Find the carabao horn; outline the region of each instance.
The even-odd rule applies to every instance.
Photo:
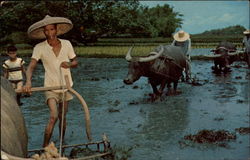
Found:
[[[218,58],[222,56],[221,54],[211,55],[213,54],[209,55],[203,55],[204,57],[213,58]]]
[[[148,62],[153,60],[161,56],[164,50],[164,48],[165,47],[161,46],[161,50],[156,54],[148,57],[141,57],[137,60],[140,62]],[[152,52],[151,53],[152,55]]]
[[[234,52],[232,52],[230,53],[229,51],[228,55],[232,56],[244,53],[244,51],[238,51]]]
[[[133,48],[132,46],[128,51],[125,58],[127,61],[132,61],[131,53]]]

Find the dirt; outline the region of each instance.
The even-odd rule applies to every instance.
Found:
[[[85,148],[75,147],[70,151],[69,158],[74,158],[72,159],[77,158],[78,158],[86,156],[89,156],[100,153],[89,148]]]
[[[228,131],[222,130],[217,131],[211,130],[202,130],[197,133],[198,134],[192,135],[188,135],[184,136],[185,141],[186,140],[189,140],[198,143],[215,143],[225,141],[235,140],[236,139],[236,135]]]
[[[241,134],[250,134],[250,128],[248,127],[239,127],[241,128],[236,128],[235,131],[239,132]]]

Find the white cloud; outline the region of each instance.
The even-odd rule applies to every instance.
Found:
[[[234,15],[232,15],[228,13],[224,13],[221,17],[218,17],[218,21],[221,22],[232,22],[234,19],[235,18]]]

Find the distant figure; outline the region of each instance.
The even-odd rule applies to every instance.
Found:
[[[172,45],[177,46],[182,48],[184,54],[187,58],[186,68],[185,69],[186,81],[188,81],[191,77],[191,64],[190,66],[191,59],[190,55],[191,51],[191,42],[190,35],[188,33],[183,31],[184,30],[181,30],[179,31],[173,35],[174,41],[173,39]],[[184,77],[182,79],[184,82]]]
[[[22,59],[17,57],[17,49],[16,47],[12,45],[7,48],[7,54],[9,57],[10,58],[3,63],[4,73],[4,77],[10,81],[14,89],[22,89],[23,83],[23,75],[25,75],[25,71],[24,64],[25,63]],[[16,98],[18,106],[22,105],[21,100],[20,102],[21,94],[17,94]]]
[[[76,67],[78,63],[76,57],[74,50],[70,41],[58,38],[57,36],[65,33],[69,31],[73,26],[72,22],[68,19],[63,17],[52,17],[48,15],[45,18],[35,23],[29,27],[28,32],[28,37],[35,39],[45,39],[34,47],[33,52],[30,63],[27,69],[26,75],[27,79],[25,86],[23,87],[23,91],[30,93],[32,84],[31,81],[33,72],[36,66],[38,61],[41,60],[43,64],[45,70],[44,87],[49,87],[66,85],[64,78],[65,75],[67,75],[69,79],[70,86],[74,85],[73,84],[70,68]],[[46,102],[49,108],[50,114],[49,120],[47,125],[45,129],[43,147],[46,147],[48,145],[52,135],[54,127],[59,118],[59,132],[60,134],[62,129],[62,139],[63,141],[66,129],[66,115],[68,108],[68,101],[74,98],[73,97],[66,88],[65,90],[54,90],[45,92]],[[63,121],[63,126],[60,125]]]
[[[250,67],[250,30],[247,30],[242,33],[245,35],[243,39],[243,46],[245,54],[245,57],[244,55],[245,58],[246,63],[247,62],[249,69]]]

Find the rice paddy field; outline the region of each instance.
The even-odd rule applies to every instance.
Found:
[[[237,62],[232,65],[232,72],[225,74],[214,74],[211,69],[212,61],[202,61],[196,60],[192,61],[192,74],[200,85],[194,85],[182,82],[179,83],[178,88],[182,94],[174,96],[167,96],[165,91],[162,100],[151,102],[149,95],[152,91],[151,86],[147,83],[147,78],[143,77],[131,85],[125,85],[122,80],[127,76],[128,68],[128,64],[124,58],[87,58],[79,57],[79,66],[71,71],[74,81],[74,88],[79,94],[83,96],[90,110],[92,136],[94,141],[100,141],[104,132],[107,135],[115,152],[116,160],[219,160],[247,160],[250,154],[249,149],[249,80],[250,74],[245,62]],[[29,140],[28,145],[29,150],[41,148],[43,139],[44,129],[48,119],[49,114],[49,110],[44,101],[44,93],[40,92],[34,92],[31,97],[22,98],[23,105],[21,107],[25,120],[28,131]],[[84,113],[76,97],[71,101],[67,117],[67,128],[64,142],[68,145],[86,143],[87,139],[85,134]],[[43,85],[44,71],[41,63],[38,65],[34,73],[32,86],[38,87]],[[51,141],[59,146],[59,132],[56,124]],[[72,150],[70,148],[65,150],[65,155],[70,157]],[[205,53],[208,49],[193,49],[199,53]],[[241,130],[247,130],[246,134],[239,132]],[[24,57],[25,61],[28,62],[30,58]]]
[[[123,58],[126,53],[130,47],[134,46],[133,52],[133,56],[145,56],[156,47],[159,45],[166,45],[171,44],[173,38],[164,38],[158,37],[160,38],[99,38],[97,42],[93,43],[88,43],[87,46],[81,43],[77,43],[74,47],[75,51],[79,57],[98,58]],[[238,48],[242,48],[241,39],[240,37],[223,37],[219,38],[217,37],[211,38],[209,37],[205,38],[197,37],[192,38],[192,49],[205,48],[215,48],[220,41],[227,40],[235,44]],[[18,51],[19,56],[32,56],[32,50],[33,46],[26,44],[16,44]],[[1,47],[0,50],[1,55],[4,55],[6,52],[4,47]],[[201,58],[193,55],[193,59],[199,59]]]
[[[145,56],[158,45],[166,45],[172,43],[166,39],[127,39],[116,39],[100,39],[97,43],[86,46],[80,44],[74,47],[76,53],[79,58],[79,65],[76,69],[72,69],[72,74],[74,81],[74,88],[83,96],[89,107],[91,118],[91,125],[94,141],[100,140],[103,133],[107,135],[115,152],[116,159],[130,159],[142,160],[149,159],[184,160],[194,160],[198,159],[211,160],[233,160],[237,159],[242,160],[249,159],[249,80],[250,74],[245,62],[237,62],[232,65],[232,72],[225,74],[214,74],[211,69],[213,62],[196,60],[202,55],[209,54],[211,49],[215,47],[219,42],[202,42],[194,41],[192,44],[192,76],[201,84],[196,86],[186,83],[179,82],[178,89],[182,94],[175,96],[167,96],[164,92],[164,96],[161,101],[151,102],[148,95],[153,91],[144,76],[132,85],[126,85],[122,82],[128,71],[128,64],[124,58],[129,48],[134,45],[133,56]],[[30,97],[22,98],[23,105],[21,107],[29,135],[28,146],[29,150],[40,148],[42,144],[44,129],[47,122],[49,110],[44,101],[42,92],[36,92]],[[86,142],[86,136],[84,130],[84,124],[83,113],[78,101],[75,97],[70,103],[70,108],[67,117],[68,124],[65,139],[66,144],[77,144]],[[43,85],[44,71],[42,64],[39,63],[33,77],[33,86],[39,87]],[[19,57],[23,57],[28,65],[32,51],[32,46],[21,44],[17,44]],[[59,144],[59,132],[56,127],[51,140],[58,146]],[[1,63],[6,58],[4,49],[1,50]],[[72,150],[68,149],[64,154],[70,158]],[[236,41],[237,48],[241,49],[240,41]],[[241,133],[242,130],[247,130],[246,133]],[[215,136],[218,139],[210,139]]]

